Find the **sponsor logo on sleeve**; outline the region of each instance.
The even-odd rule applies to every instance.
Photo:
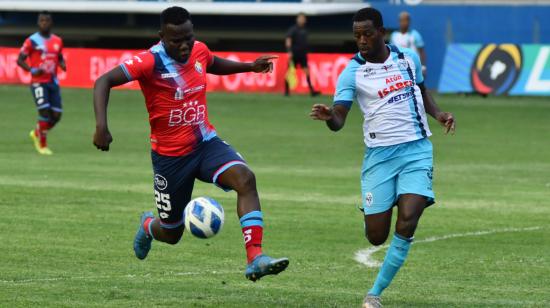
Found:
[[[202,64],[197,60],[195,63],[195,70],[200,74],[204,73],[203,72]]]
[[[126,60],[124,63],[127,65],[132,65],[136,62],[135,61],[139,63],[142,63],[143,61],[140,57],[136,55],[136,56],[133,57],[133,59]]]

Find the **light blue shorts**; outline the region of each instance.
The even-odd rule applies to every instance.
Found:
[[[415,194],[427,197],[428,200],[427,207],[435,202],[435,196],[432,189],[433,165],[433,161],[432,144],[428,138],[395,145],[371,148],[367,148],[364,159],[362,170],[361,182],[363,206],[365,215],[380,213],[388,210],[397,203],[400,195],[405,194]]]

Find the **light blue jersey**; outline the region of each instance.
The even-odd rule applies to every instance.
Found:
[[[367,147],[362,168],[361,183],[364,212],[369,215],[386,211],[396,204],[401,194],[413,194],[425,196],[428,205],[433,204],[435,196],[432,190],[432,176],[433,168],[432,145],[428,138],[431,134],[429,129],[419,84],[423,82],[420,59],[411,49],[400,49],[390,44],[390,55],[384,63],[368,63],[358,52],[339,76],[334,102],[337,105],[343,105],[350,109],[354,100],[357,101],[364,115],[364,140]]]
[[[422,67],[418,56],[410,49],[399,49],[389,44],[391,52],[385,63],[368,63],[358,52],[339,76],[334,99],[334,104],[341,104],[349,108],[356,99],[364,115],[364,122],[363,127],[365,144],[369,147],[373,147],[394,145],[421,139],[431,135],[428,124],[421,93],[418,84],[423,83]]]
[[[391,36],[390,43],[395,46],[399,48],[407,48],[411,49],[418,54],[418,48],[424,48],[424,43],[423,38],[417,30],[412,29],[402,34],[400,31],[394,31]]]

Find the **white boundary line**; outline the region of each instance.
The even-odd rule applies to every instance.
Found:
[[[511,228],[495,229],[483,231],[469,232],[463,233],[451,234],[440,236],[434,237],[430,237],[423,239],[414,241],[413,244],[425,243],[449,239],[452,238],[467,237],[480,236],[499,233],[516,232],[521,232],[539,230],[543,228],[539,226],[533,226],[535,227],[517,228]],[[364,249],[358,250],[355,254],[354,259],[361,264],[365,265],[366,267],[373,268],[380,267],[381,263],[373,258],[373,254],[381,250],[389,247],[389,244],[385,244],[387,245],[375,246]]]

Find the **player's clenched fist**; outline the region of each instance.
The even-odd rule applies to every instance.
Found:
[[[269,73],[273,71],[273,63],[271,60],[279,58],[277,57],[279,56],[268,55],[264,55],[266,56],[261,56],[256,59],[252,64],[252,71],[258,73]]]
[[[97,128],[93,138],[93,144],[99,149],[103,151],[108,151],[110,143],[112,143],[113,139],[108,129],[103,129]]]
[[[310,115],[311,118],[315,120],[319,120],[326,121],[330,120],[332,117],[332,110],[327,106],[323,104],[314,104],[312,108]]]

